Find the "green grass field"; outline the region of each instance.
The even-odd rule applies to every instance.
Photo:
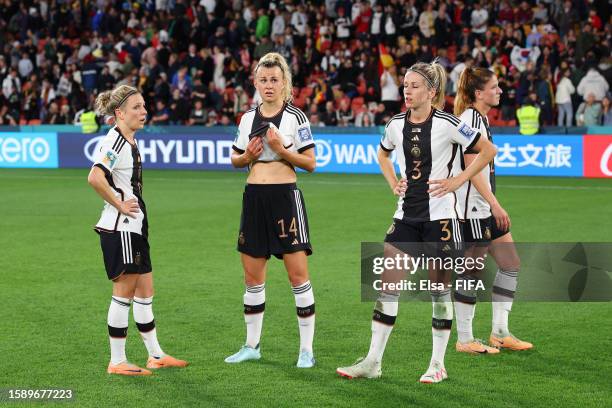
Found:
[[[316,367],[310,370],[295,369],[299,342],[293,295],[280,261],[271,261],[267,281],[267,303],[262,340],[262,361],[234,366],[226,365],[222,359],[237,350],[244,340],[242,271],[235,247],[245,173],[144,171],[144,195],[149,212],[152,253],[156,284],[155,313],[160,341],[165,351],[192,363],[187,369],[162,371],[149,378],[110,377],[105,371],[109,358],[106,316],[112,288],[104,273],[98,238],[91,228],[98,218],[102,202],[86,183],[87,170],[4,170],[0,171],[0,299],[0,349],[2,353],[0,388],[72,388],[76,395],[75,406],[267,406],[339,406],[500,407],[565,406],[600,407],[612,405],[611,308],[609,303],[517,303],[510,318],[512,332],[536,344],[534,351],[474,357],[454,352],[454,328],[446,360],[450,380],[430,387],[417,382],[429,363],[431,343],[431,303],[401,303],[397,324],[387,347],[381,380],[343,380],[334,373],[337,366],[350,364],[369,349],[372,302],[360,302],[360,241],[381,241],[390,223],[395,204],[381,175],[301,175],[300,185],[306,200],[314,252],[309,265],[317,304]],[[516,241],[608,241],[612,223],[612,183],[608,180],[528,178],[498,178],[498,196],[511,216]],[[131,361],[144,365],[147,354],[132,320],[126,350]],[[487,339],[490,328],[490,303],[477,306],[474,334]]]

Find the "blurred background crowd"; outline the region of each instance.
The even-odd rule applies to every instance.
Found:
[[[403,108],[401,82],[407,67],[418,61],[431,61],[435,58],[446,67],[449,77],[446,108],[451,112],[458,76],[466,66],[486,67],[497,73],[503,93],[499,107],[489,113],[492,126],[516,125],[516,110],[527,103],[539,107],[542,125],[612,125],[609,86],[612,75],[610,49],[611,26],[609,0],[538,0],[426,1],[414,0],[360,1],[156,0],[115,1],[63,0],[20,1],[0,0],[0,125],[78,123],[81,113],[91,111],[96,94],[120,84],[135,85],[145,96],[151,125],[234,125],[242,113],[261,101],[252,84],[252,71],[259,57],[274,50],[287,58],[294,76],[294,104],[306,112],[313,126],[379,126]]]

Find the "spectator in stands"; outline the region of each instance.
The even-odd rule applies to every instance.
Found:
[[[595,67],[590,67],[586,75],[580,80],[577,89],[577,93],[585,98],[585,102],[588,95],[593,94],[596,101],[601,101],[609,90],[609,85],[607,80],[599,73]]]
[[[170,120],[170,112],[166,105],[166,101],[159,99],[156,102],[156,112],[150,119],[149,123],[153,125],[165,125],[169,124]]]
[[[346,98],[341,100],[338,109],[336,110],[337,126],[341,126],[343,127],[350,126],[354,126],[354,113],[350,107],[348,98]]]
[[[578,126],[597,126],[601,124],[602,118],[602,105],[597,101],[594,93],[588,93],[584,102],[581,103],[576,112],[576,121]]]
[[[540,124],[540,112],[539,103],[535,92],[531,92],[525,100],[522,106],[516,111],[516,115],[520,128],[519,130],[522,135],[532,135],[538,133]]]
[[[573,113],[572,99],[571,97],[575,92],[575,88],[570,79],[570,73],[569,69],[564,69],[561,74],[561,79],[557,85],[556,102],[558,109],[557,125],[569,127],[572,125]]]
[[[437,12],[433,10],[433,2],[427,2],[424,11],[420,14],[418,22],[419,29],[422,36],[427,40],[434,35],[435,31],[435,19],[437,16]]]
[[[391,65],[389,68],[385,68],[380,78],[381,100],[385,106],[386,109],[391,112],[398,112],[401,107],[401,98],[399,93],[400,81],[397,74],[397,69],[395,65]]]
[[[474,9],[471,14],[470,21],[471,31],[474,37],[484,41],[485,34],[487,30],[488,26],[488,21],[489,17],[488,12],[478,1],[474,3]]]
[[[191,111],[188,124],[191,125],[199,125],[204,126],[207,122],[207,114],[203,106],[202,100],[196,99],[194,103],[194,107]]]

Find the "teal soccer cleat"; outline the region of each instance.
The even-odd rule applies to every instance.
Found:
[[[247,345],[243,345],[238,352],[228,357],[224,361],[227,363],[239,363],[250,360],[259,360],[261,357],[259,346],[255,348],[251,347]]]
[[[314,366],[315,364],[315,360],[312,352],[302,350],[299,355],[297,365],[298,368],[310,368]]]

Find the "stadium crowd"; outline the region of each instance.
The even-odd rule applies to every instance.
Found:
[[[497,73],[503,93],[500,106],[489,115],[493,126],[514,125],[517,108],[529,103],[539,106],[543,125],[612,125],[609,86],[612,74],[610,51],[611,24],[608,0],[545,0],[422,1],[418,0],[348,1],[171,0],[62,0],[22,1],[0,0],[0,125],[31,124],[69,124],[78,122],[81,114],[92,109],[96,93],[124,83],[138,87],[146,98],[150,124],[225,125],[235,124],[242,113],[261,101],[252,84],[252,72],[255,62],[268,51],[280,52],[290,63],[294,76],[294,104],[306,112],[313,126],[370,126],[384,124],[390,116],[402,109],[401,79],[406,68],[417,61],[430,61],[437,57],[449,72],[447,107],[450,112],[459,74],[467,66],[488,67]]]

